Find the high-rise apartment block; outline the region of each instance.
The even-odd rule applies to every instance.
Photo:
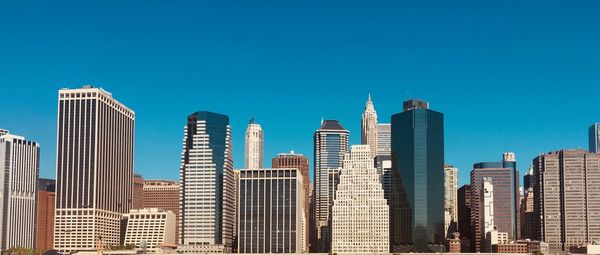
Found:
[[[445,231],[446,238],[453,238],[453,232],[457,231],[458,210],[457,205],[458,176],[458,168],[448,165],[444,166],[444,195]]]
[[[245,168],[252,169],[263,168],[264,160],[264,134],[262,128],[259,124],[255,123],[254,119],[252,118],[246,130],[245,137]]]
[[[331,206],[333,206],[335,191],[338,182],[339,172],[342,166],[344,155],[348,152],[349,140],[349,131],[343,128],[337,120],[325,120],[314,134],[314,176],[313,211],[315,215],[311,230],[311,237],[315,238],[312,242],[311,249],[316,252],[329,252],[331,241]]]
[[[392,195],[390,227],[392,251],[408,251],[421,252],[442,251],[444,242],[444,174],[442,170],[444,166],[444,131],[443,114],[429,109],[429,104],[424,101],[414,99],[404,102],[404,111],[392,116],[391,120],[392,180]]]
[[[135,247],[135,250],[150,253],[155,253],[159,252],[159,245],[167,244],[174,245],[176,233],[175,232],[176,221],[175,214],[172,212],[167,210],[155,208],[146,208],[144,209],[134,209],[130,210],[129,214],[125,215],[127,222],[126,232],[124,240],[124,245],[131,245]]]
[[[174,181],[162,180],[144,180],[143,189],[143,208],[157,208],[167,210],[173,212],[176,218],[176,234],[175,243],[178,244],[179,242],[179,237],[177,233],[179,233],[179,227],[180,223],[179,218],[179,195],[180,187],[178,183]]]
[[[334,204],[332,208],[332,253],[360,253],[381,254],[389,252],[389,208],[383,195],[383,191],[376,168],[373,166],[372,151],[368,145],[352,145],[350,153],[346,154],[340,176],[340,182],[337,189]]]
[[[303,176],[297,168],[276,168],[271,169],[244,169],[240,170],[238,186],[239,201],[237,226],[238,230],[238,253],[304,253],[308,251],[307,236],[305,235],[307,226],[307,217],[305,213],[305,207]]]
[[[55,207],[55,180],[49,179],[44,179],[40,178],[38,181],[38,193],[37,216],[37,234],[36,238],[37,242],[36,248],[44,250],[51,250],[53,246]]]
[[[57,141],[56,182],[56,207],[54,248],[62,252],[87,251],[95,250],[99,240],[108,245],[119,245],[121,217],[132,207],[133,176],[134,128],[135,115],[133,111],[113,98],[111,94],[99,88],[85,86],[79,89],[59,89]]]
[[[0,230],[0,249],[4,251],[13,247],[35,248],[36,242],[37,194],[37,181],[39,174],[40,145],[34,141],[28,140],[23,137],[10,134],[5,130],[0,136]]]
[[[378,137],[377,133],[378,131],[377,114],[374,107],[370,94],[369,95],[367,101],[365,105],[365,109],[362,115],[361,124],[361,144],[366,144],[370,146],[371,152],[371,157],[374,158],[377,154],[378,150],[377,145],[378,147],[378,140],[377,142]]]
[[[594,242],[600,240],[600,154],[592,153],[582,150],[560,150],[540,155],[533,160],[534,177],[535,181],[533,190],[534,194],[534,239],[543,241],[549,244],[550,252],[568,251],[570,246]]]
[[[304,191],[304,201],[305,215],[307,220],[305,237],[309,238],[310,234],[308,221],[310,217],[310,198],[311,190],[310,192],[309,167],[309,163],[308,158],[301,154],[297,154],[292,151],[289,153],[279,153],[276,157],[272,158],[272,168],[295,168],[299,170],[302,176],[303,180],[302,180]],[[308,245],[310,246],[310,242]]]
[[[594,124],[590,126],[588,130],[589,148],[589,152],[598,153],[600,153],[600,123],[594,123]]]
[[[235,213],[235,183],[233,169],[231,130],[229,123],[229,118],[225,115],[205,111],[201,111],[189,115],[184,130],[183,147],[181,159],[180,178],[180,211],[179,240],[185,247],[180,248],[188,252],[201,251],[230,252],[233,244]]]
[[[482,251],[481,238],[485,235],[484,228],[481,224],[482,211],[481,204],[481,192],[483,183],[482,180],[486,177],[490,178],[494,189],[494,221],[498,231],[508,233],[508,238],[512,240],[518,239],[518,226],[519,206],[518,183],[518,175],[515,158],[513,153],[504,153],[502,162],[485,162],[474,164],[473,170],[471,171],[470,184],[472,192],[471,201],[471,215],[472,237],[471,239],[472,251],[478,252]]]
[[[391,154],[391,124],[389,123],[378,123],[377,134],[377,155],[385,155],[390,156]]]

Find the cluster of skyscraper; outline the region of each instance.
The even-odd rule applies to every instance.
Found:
[[[232,129],[227,115],[198,110],[188,116],[184,125],[179,182],[145,179],[133,172],[134,112],[102,89],[87,86],[78,89],[60,89],[58,97],[56,181],[38,179],[40,145],[0,129],[0,219],[0,249],[5,250],[15,246],[53,248],[61,252],[100,251],[111,246],[132,245],[141,252],[158,252],[173,248],[179,253],[294,253],[317,252],[351,253],[424,252],[527,252],[542,251],[546,244],[551,251],[567,251],[569,247],[600,240],[600,124],[590,127],[590,152],[579,150],[563,150],[542,154],[534,159],[521,189],[515,154],[504,153],[501,161],[475,163],[471,172],[469,184],[458,188],[458,169],[444,162],[444,115],[430,109],[427,102],[415,99],[404,101],[402,111],[390,117],[390,123],[378,123],[377,113],[369,94],[361,122],[361,145],[349,145],[350,132],[336,120],[323,120],[314,134],[313,184],[309,179],[309,160],[300,153],[281,153],[272,159],[271,168],[264,168],[264,134],[261,126],[252,119],[245,132],[245,160],[243,169],[234,169],[232,149]]]

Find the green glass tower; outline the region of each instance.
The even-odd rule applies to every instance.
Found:
[[[390,230],[390,236],[392,251],[397,252],[442,252],[444,239],[444,137],[443,114],[429,109],[428,102],[412,99],[403,103],[404,111],[392,116],[391,123],[392,179]]]

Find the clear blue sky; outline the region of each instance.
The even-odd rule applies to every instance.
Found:
[[[473,162],[500,160],[504,151],[515,151],[522,173],[538,153],[564,148],[587,148],[587,127],[600,119],[600,1],[480,1],[91,1],[0,1],[0,127],[40,142],[42,147],[41,176],[53,178],[55,173],[56,108],[58,88],[94,84],[112,92],[113,96],[136,111],[136,135],[135,168],[147,178],[178,178],[184,117],[197,110],[208,110],[228,114],[233,128],[235,167],[243,167],[243,137],[247,122],[252,116],[264,127],[266,166],[276,153],[292,150],[308,155],[312,163],[312,136],[321,119],[339,119],[351,132],[351,143],[360,143],[360,119],[367,93],[371,92],[381,122],[389,122],[391,115],[401,111],[401,104],[408,96],[429,100],[432,109],[445,113],[446,161],[459,167],[461,184],[466,183]]]

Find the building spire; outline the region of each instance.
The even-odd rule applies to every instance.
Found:
[[[255,122],[254,116],[253,118],[252,116],[249,122],[249,124],[254,124]]]

